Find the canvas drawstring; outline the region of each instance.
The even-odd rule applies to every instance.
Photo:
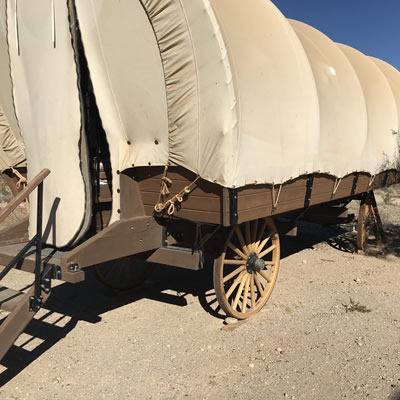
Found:
[[[272,213],[274,213],[277,207],[281,193],[282,188],[283,184],[280,185],[277,195],[275,193],[275,186],[273,183],[272,188],[272,208]]]
[[[169,187],[170,188],[172,184],[172,180],[167,177],[168,165],[164,169],[163,177],[161,179],[161,187],[158,202],[154,207],[154,211],[158,214],[162,213],[166,208],[168,216],[172,216],[175,212],[178,204],[182,203],[184,200],[184,196],[189,194],[191,192],[192,188],[200,178],[200,175],[192,182],[188,185],[183,188],[180,192],[175,195],[169,200],[165,201],[166,198],[170,193]]]
[[[333,198],[335,196],[338,189],[342,181],[342,178],[338,178],[340,179],[336,179],[335,182],[331,198]]]
[[[370,188],[372,185],[375,179],[376,175],[372,175],[369,182],[368,188]]]
[[[19,189],[21,188],[21,185],[24,186],[28,185],[27,184],[27,178],[24,177],[18,170],[13,167],[10,167],[14,175],[19,179],[17,183],[16,184],[16,188]],[[29,206],[29,199],[27,196],[25,199],[25,203],[28,216],[29,214],[30,209]]]

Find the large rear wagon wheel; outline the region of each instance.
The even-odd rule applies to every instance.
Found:
[[[221,256],[214,263],[214,286],[217,299],[223,311],[229,316],[239,319],[246,319],[260,311],[269,298],[276,282],[280,260],[280,244],[277,229],[272,219],[268,217],[232,227],[227,238]]]
[[[141,285],[150,275],[154,268],[154,264],[136,258],[132,256],[130,256],[98,264],[92,268],[96,278],[105,285],[113,289],[124,290],[129,290]]]
[[[361,203],[359,211],[357,229],[357,247],[359,251],[364,252],[367,244],[370,231],[370,226],[373,218],[373,214],[372,206],[367,203]]]

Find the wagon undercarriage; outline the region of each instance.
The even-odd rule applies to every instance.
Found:
[[[265,185],[236,190],[230,190],[201,181],[179,204],[173,215],[151,215],[150,203],[156,196],[157,167],[120,174],[121,219],[102,229],[75,248],[61,250],[40,246],[47,229],[38,218],[37,234],[28,242],[22,230],[27,227],[26,221],[3,230],[0,236],[0,263],[7,266],[0,274],[1,279],[13,268],[32,273],[36,278],[26,293],[0,287],[0,308],[10,313],[0,326],[0,358],[2,358],[19,335],[46,301],[51,292],[51,280],[56,279],[75,284],[85,279],[85,269],[91,267],[102,282],[116,289],[130,289],[142,283],[151,271],[154,263],[196,270],[201,270],[205,259],[214,259],[214,288],[219,305],[227,315],[242,319],[252,316],[262,308],[270,296],[278,274],[280,257],[279,234],[294,234],[297,220],[302,219],[325,223],[337,223],[349,221],[344,205],[352,199],[360,200],[357,244],[359,249],[364,250],[370,227],[380,242],[384,239],[373,189],[400,181],[396,171],[389,171],[373,179],[356,174],[345,179],[341,190],[336,181],[328,177],[304,177],[284,185],[279,190],[279,198],[274,197],[274,187]],[[41,208],[40,194],[44,179],[50,172],[45,169],[2,211],[0,218],[4,219],[26,196],[38,187],[38,216]],[[172,173],[169,197],[174,197],[174,190],[180,191],[191,178],[191,172],[178,169]]]

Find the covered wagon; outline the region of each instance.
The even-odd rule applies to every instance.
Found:
[[[11,312],[0,328],[0,359],[49,295],[53,278],[75,283],[84,279],[84,269],[92,266],[103,283],[119,288],[131,287],[143,280],[149,265],[155,263],[200,270],[206,258],[214,259],[214,283],[217,300],[227,315],[245,319],[261,309],[269,297],[276,281],[280,258],[279,235],[318,204],[339,205],[353,199],[362,200],[363,210],[374,211],[373,189],[399,182],[400,72],[386,63],[334,42],[316,29],[297,21],[287,20],[269,0],[121,0],[117,2],[102,0],[0,0],[1,20],[6,30],[0,33],[2,64],[5,57],[10,68],[1,71],[2,91],[15,111],[26,148],[29,184],[1,215],[0,219],[38,186],[38,197],[30,195],[29,242],[16,244],[5,231],[0,261],[8,264],[0,278],[17,263],[22,269],[36,273],[35,283],[28,292],[0,297],[0,304]]]

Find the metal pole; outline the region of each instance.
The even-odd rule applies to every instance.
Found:
[[[43,207],[43,182],[41,182],[38,187],[37,204],[37,234],[36,232],[37,238],[36,246],[35,279],[35,292],[34,296],[38,301],[41,296],[41,269],[42,247],[42,229]]]

